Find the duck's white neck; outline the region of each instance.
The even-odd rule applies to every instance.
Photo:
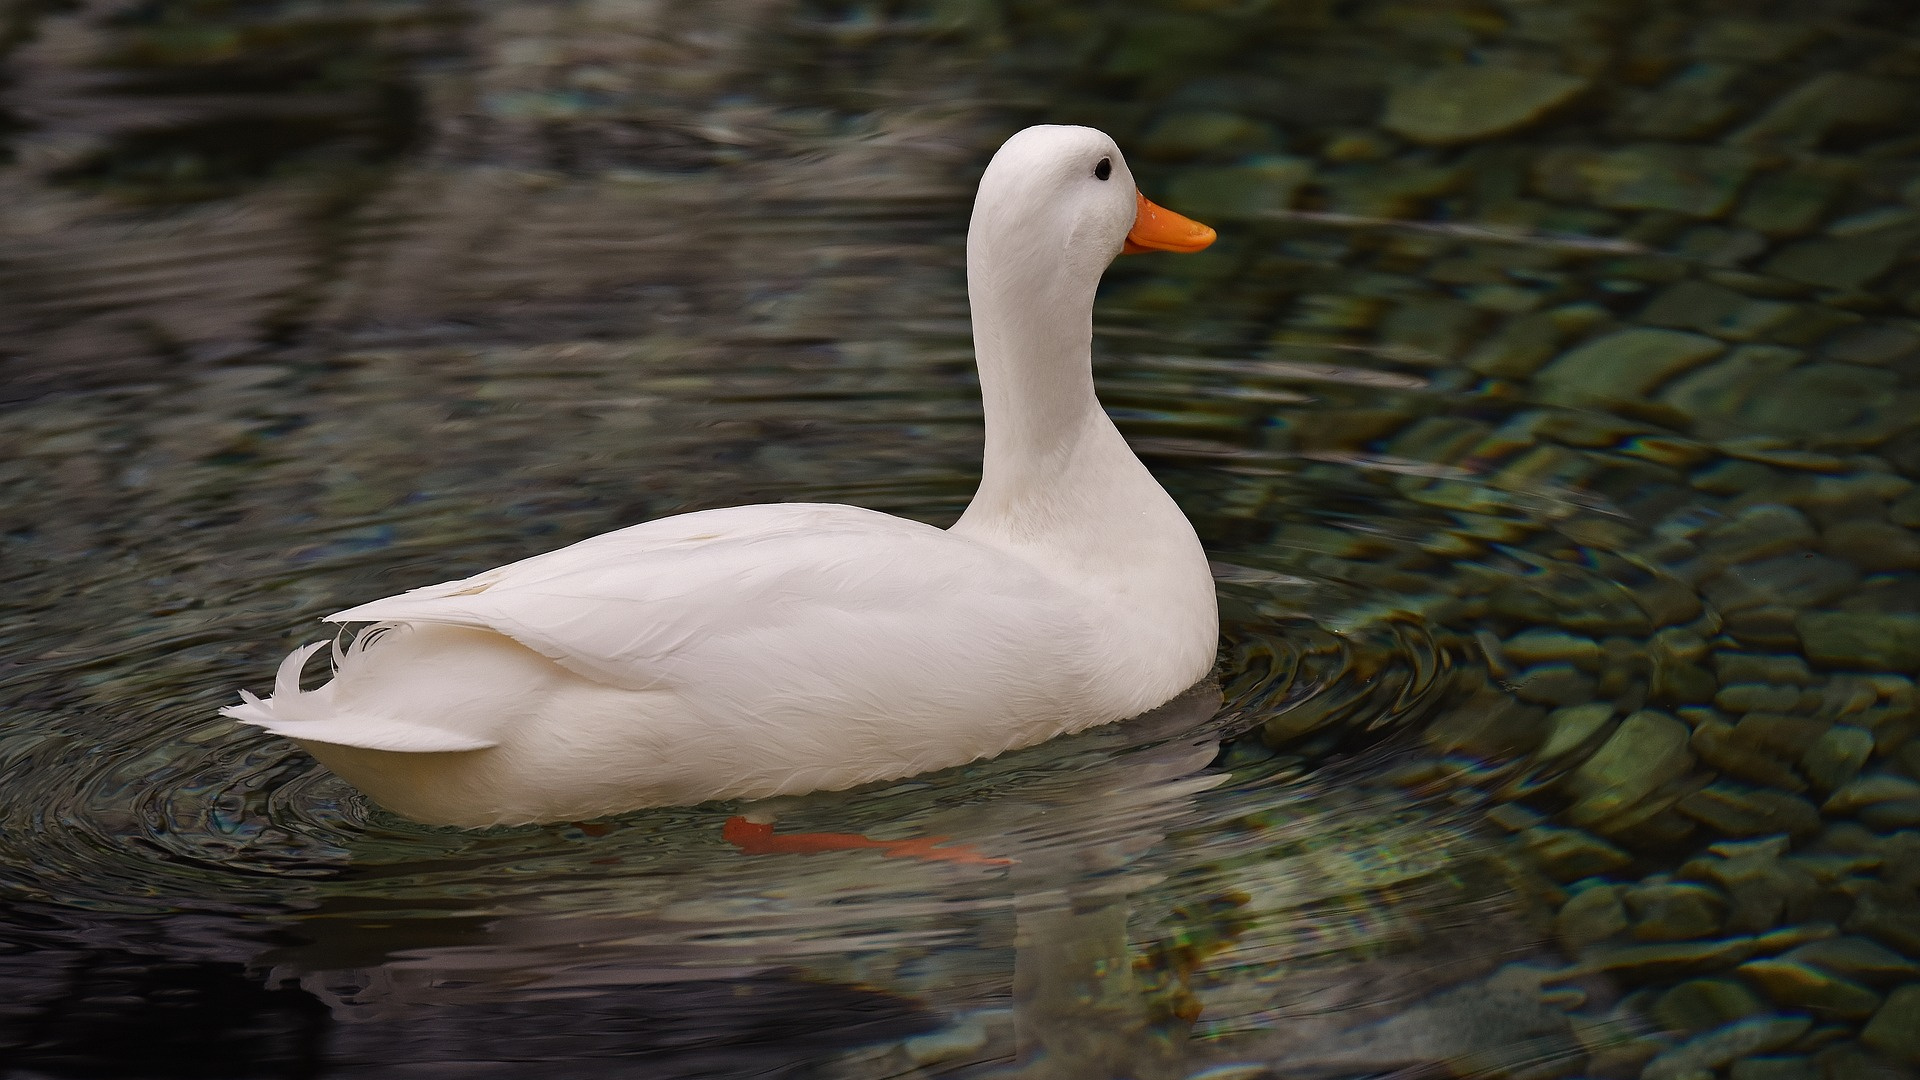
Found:
[[[978,228],[968,241],[968,283],[985,421],[985,452],[981,486],[956,530],[1001,543],[1048,548],[1083,565],[1109,554],[1123,560],[1132,540],[1169,530],[1191,539],[1191,527],[1134,454],[1097,401],[1091,367],[1092,304],[1103,259],[1096,265],[1077,265],[1025,238],[982,237]]]
[[[1065,275],[1034,273],[1036,262],[1028,261],[1011,269],[984,267],[986,253],[970,250],[968,278],[974,340],[984,407],[985,447],[982,485],[974,505],[1014,503],[1045,494],[1058,483],[1060,462],[1091,427],[1111,427],[1096,398],[1091,368],[1091,332],[1094,283],[1063,279]]]

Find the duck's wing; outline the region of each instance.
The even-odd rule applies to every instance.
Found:
[[[1067,656],[1084,646],[1088,630],[1064,589],[1015,557],[935,527],[855,507],[826,504],[772,504],[698,512],[646,523],[470,577],[382,599],[327,616],[334,622],[440,623],[485,629],[505,635],[586,679],[628,689],[669,688],[711,675],[718,663],[777,665],[831,679],[818,665],[858,667],[883,680],[915,677],[912,670],[985,652],[1014,654],[1037,648]]]

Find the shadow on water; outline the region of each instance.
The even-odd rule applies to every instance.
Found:
[[[1187,4],[500,3],[18,3],[0,14],[0,605],[0,1076],[475,1075],[1090,1078],[1453,1076],[1768,1080],[1911,1076],[1920,1059],[1920,693],[1920,237],[1919,26],[1901,4],[1411,2]],[[1000,137],[1030,120],[1093,122],[1118,136],[1149,195],[1222,228],[1206,254],[1120,261],[1101,291],[1095,366],[1104,403],[1197,525],[1215,563],[1225,625],[1218,682],[1152,716],[929,777],[782,803],[778,828],[948,837],[1014,863],[971,867],[852,854],[749,858],[720,837],[730,805],[651,811],[581,825],[460,833],[383,815],[286,744],[214,718],[330,610],[665,514],[748,501],[841,500],[945,524],[971,495],[980,449],[960,250],[973,179]]]
[[[477,1074],[553,1066],[571,1076],[628,1075],[639,1065],[651,1076],[801,1075],[812,1061],[849,1046],[899,1040],[939,1027],[937,1017],[905,999],[856,987],[822,983],[791,972],[758,973],[721,980],[684,979],[568,998],[561,1007],[541,999],[461,1002],[458,1009],[418,1007],[392,1010],[341,1028],[326,1000],[288,980],[271,989],[241,964],[185,961],[165,954],[114,952],[71,956],[58,996],[36,1001],[10,1034],[20,1046],[7,1063],[27,1075],[87,1077],[259,1077],[376,1076],[454,1061]]]

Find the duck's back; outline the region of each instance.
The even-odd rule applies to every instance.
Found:
[[[1087,644],[1087,603],[1028,564],[997,549],[918,522],[852,506],[796,503],[732,507],[666,518],[603,535],[469,578],[419,589],[336,613],[328,621],[422,623],[464,626],[503,634],[586,679],[622,689],[691,691],[750,696],[806,686],[836,668],[864,671],[844,692],[898,702],[897,692],[949,670],[979,672],[990,657],[1046,656],[1070,668]]]
[[[761,796],[839,787],[945,767],[1128,715],[1135,696],[1114,680],[1097,605],[1006,552],[930,526],[850,506],[776,503],[693,513],[636,526],[459,581],[429,587],[340,612],[332,620],[401,624],[369,649],[347,653],[333,681],[302,712],[267,701],[265,717],[234,713],[300,741],[378,800],[415,816],[473,824],[464,815],[437,815],[423,805],[420,788],[484,784],[502,807],[542,800],[542,785],[562,786],[545,804],[494,819],[587,815],[601,797],[628,805]],[[437,731],[478,752],[340,750],[379,742],[356,733],[385,731],[389,746],[401,728],[423,732],[412,745],[430,746]],[[499,797],[512,784],[528,788],[519,799]],[[414,702],[409,715],[394,715],[395,702]]]

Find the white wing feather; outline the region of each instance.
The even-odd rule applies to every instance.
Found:
[[[716,665],[780,664],[785,695],[806,694],[810,684],[861,687],[875,696],[949,672],[1035,669],[1035,653],[1059,658],[1052,677],[1069,676],[1091,632],[1073,613],[1084,609],[1059,585],[1011,555],[928,525],[855,507],[829,504],[773,504],[704,511],[637,525],[467,578],[364,604],[326,617],[333,622],[428,622],[487,629],[511,638],[583,677],[623,689],[683,689],[716,678]],[[717,685],[734,685],[748,700],[771,687],[767,671],[740,671]],[[977,663],[998,654],[1011,664]],[[849,666],[863,671],[864,678],[846,679]]]

